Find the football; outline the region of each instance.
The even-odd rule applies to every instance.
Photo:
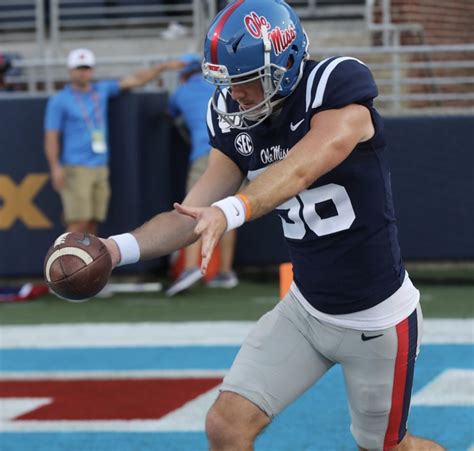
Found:
[[[94,296],[102,290],[108,282],[112,269],[112,263],[110,255],[107,249],[100,239],[93,235],[76,232],[70,232],[60,235],[47,252],[44,263],[44,277],[51,291],[60,297],[68,300],[77,301],[85,300]]]

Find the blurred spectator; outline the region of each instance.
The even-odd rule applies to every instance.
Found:
[[[16,91],[22,89],[21,83],[13,83],[7,78],[21,75],[21,69],[14,66],[14,61],[21,59],[21,55],[17,53],[0,53],[0,91]]]
[[[188,35],[189,33],[188,28],[182,25],[175,21],[171,21],[166,29],[161,32],[160,35],[163,39],[171,40],[184,37]]]
[[[61,91],[49,99],[45,117],[45,151],[50,169],[53,188],[61,195],[64,219],[67,231],[75,231],[96,234],[99,223],[105,221],[110,195],[108,160],[109,156],[107,115],[109,98],[117,95],[122,91],[142,86],[156,77],[159,73],[157,66],[139,71],[120,80],[113,80],[93,82],[95,55],[88,49],[77,49],[70,52],[67,63],[71,82]]]
[[[214,90],[213,86],[205,81],[201,72],[201,59],[198,55],[188,54],[178,59],[161,64],[161,70],[178,70],[180,85],[170,98],[168,107],[170,115],[179,123],[180,119],[190,137],[191,147],[186,191],[189,192],[191,188],[198,180],[206,169],[210,148],[206,122],[206,117],[209,100]],[[223,235],[220,245],[220,261],[218,274],[206,284],[211,287],[232,288],[238,284],[238,280],[232,269],[236,236],[235,230]],[[185,249],[185,261],[184,270],[177,279],[166,292],[167,296],[172,296],[191,287],[202,279],[202,275],[199,269],[201,245],[199,241]]]
[[[7,85],[5,79],[6,74],[10,68],[11,66],[5,55],[0,53],[0,91],[6,91],[7,89]]]

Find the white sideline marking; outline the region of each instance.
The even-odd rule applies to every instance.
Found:
[[[425,319],[424,321],[423,344],[474,344],[474,319]]]
[[[115,323],[42,325],[4,326],[0,328],[0,348],[62,348],[85,347],[105,347],[166,346],[213,345],[237,345],[241,344],[254,322],[184,322],[180,323]]]
[[[412,397],[412,405],[439,406],[474,406],[474,370],[450,369],[445,371],[425,386]]]
[[[4,326],[0,327],[0,349],[23,349],[94,347],[179,346],[206,345],[240,345],[248,333],[250,329],[255,323],[250,321],[242,322],[224,321],[220,322],[142,323],[98,323]],[[424,323],[423,344],[474,344],[474,321],[470,319],[427,319]]]
[[[186,428],[181,429],[165,428],[161,425],[161,420],[116,420],[82,421],[57,420],[53,421],[35,421],[37,420],[23,421],[0,422],[0,432],[73,432],[185,432],[190,430]],[[205,413],[201,415],[204,417]]]
[[[0,431],[1,429],[2,422],[8,421],[38,408],[44,405],[48,404],[53,400],[50,398],[0,398]]]
[[[12,371],[4,372],[0,372],[0,381],[37,380],[90,380],[145,379],[172,379],[195,378],[213,378],[224,377],[228,371],[227,369],[205,370],[190,369],[188,370],[127,370],[99,371],[95,370],[91,371],[40,371],[16,372]]]

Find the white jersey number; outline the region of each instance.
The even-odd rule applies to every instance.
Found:
[[[323,236],[349,229],[355,219],[355,214],[350,199],[346,190],[343,186],[336,184],[329,184],[319,187],[304,191],[279,206],[277,209],[288,210],[288,219],[292,222],[288,222],[285,218],[281,216],[284,234],[286,238],[295,239],[302,239],[307,231],[305,225],[318,236]],[[337,215],[329,218],[321,218],[316,211],[314,205],[331,199],[337,209]],[[302,208],[298,198],[302,201],[303,206]]]

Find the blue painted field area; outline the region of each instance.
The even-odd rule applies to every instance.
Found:
[[[0,367],[3,378],[10,372],[30,374],[37,372],[61,372],[80,371],[92,375],[97,371],[132,370],[215,370],[228,368],[238,349],[236,346],[188,346],[180,347],[41,349],[0,349]],[[325,378],[279,416],[258,440],[256,450],[269,451],[286,450],[290,451],[317,450],[325,451],[354,450],[355,446],[349,431],[350,422],[347,410],[341,370],[337,367],[328,373]],[[125,432],[118,430],[111,432],[104,428],[98,431],[91,420],[91,431],[78,430],[72,422],[69,428],[66,421],[61,430],[16,429],[8,426],[16,423],[14,418],[1,424],[0,447],[1,451],[120,451],[169,450],[190,451],[207,449],[204,431],[155,432],[139,430]],[[408,425],[413,433],[435,439],[450,450],[466,450],[473,445],[474,409],[472,405],[413,405]],[[447,370],[473,370],[473,345],[431,345],[423,345],[418,362],[414,388],[414,395]]]

